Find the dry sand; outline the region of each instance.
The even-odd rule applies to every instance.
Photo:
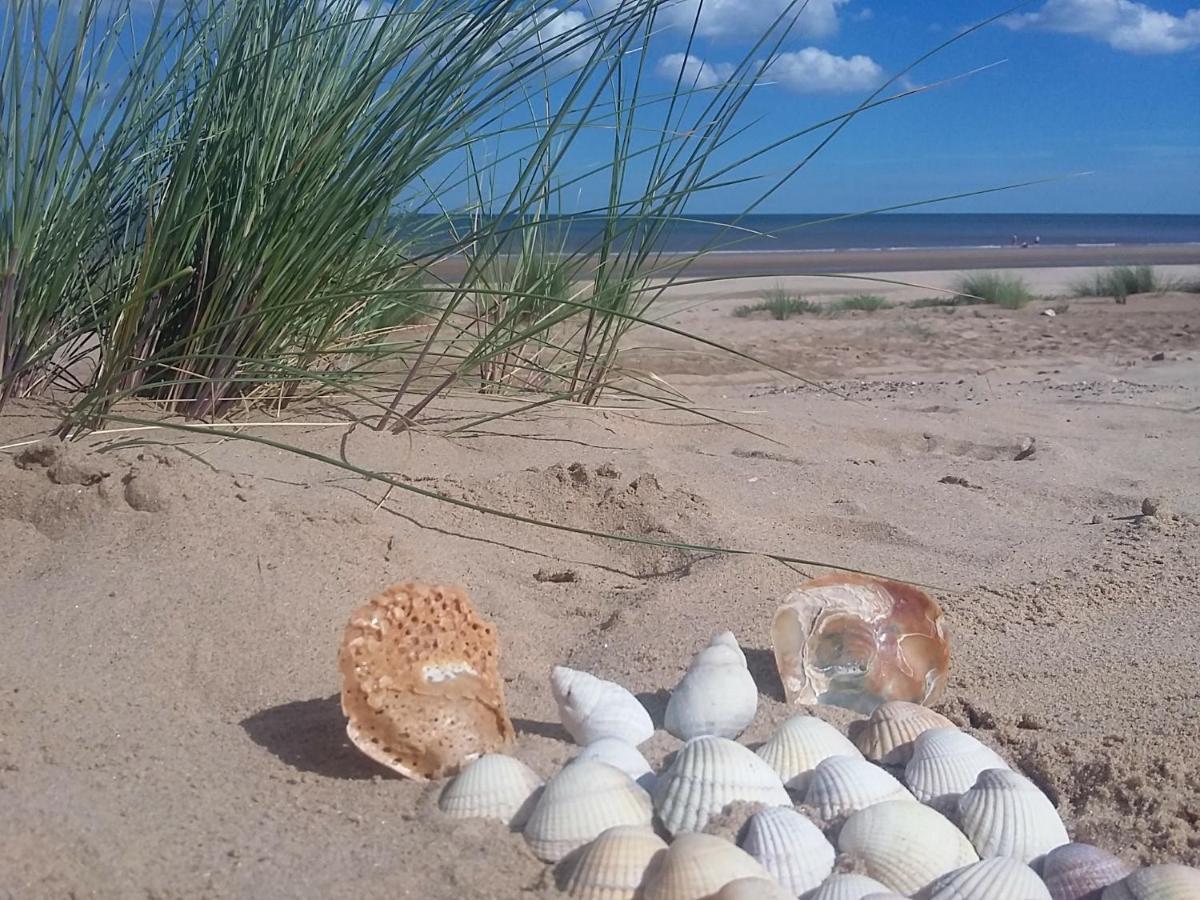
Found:
[[[336,646],[348,613],[384,585],[413,577],[463,584],[500,632],[508,702],[520,736],[516,753],[547,776],[571,755],[546,684],[550,665],[564,662],[619,681],[640,693],[656,716],[692,654],[716,632],[730,627],[743,642],[762,695],[751,743],[788,715],[768,649],[768,622],[778,600],[802,575],[779,564],[748,556],[691,556],[512,524],[373,484],[271,447],[200,436],[149,432],[94,437],[77,446],[0,453],[0,603],[0,897],[505,898],[557,896],[544,867],[502,826],[445,821],[433,807],[438,788],[392,777],[348,746],[337,702]],[[639,332],[630,360],[676,384],[706,410],[772,440],[672,411],[550,408],[455,435],[381,435],[361,427],[289,427],[255,432],[402,476],[426,489],[566,524],[784,552],[929,583],[945,607],[953,638],[952,680],[942,709],[1044,786],[1077,839],[1099,842],[1133,862],[1200,860],[1200,297],[1183,294],[1076,302],[1053,320],[1028,309],[898,310],[776,322],[732,317],[730,297],[672,300],[668,318],[822,380],[810,387]],[[0,421],[0,444],[45,432],[44,411],[15,405]],[[477,396],[456,401],[448,417],[495,407]],[[678,744],[661,732],[648,747],[657,762]],[[1139,516],[1145,496],[1165,498],[1158,517]],[[1036,452],[1015,460],[1030,437]]]

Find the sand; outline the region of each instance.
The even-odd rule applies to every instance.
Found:
[[[337,643],[349,612],[387,584],[413,578],[461,584],[499,629],[508,704],[519,734],[516,754],[547,776],[575,752],[557,723],[546,675],[555,662],[587,669],[638,691],[657,718],[693,652],[729,627],[742,641],[761,692],[758,718],[743,740],[757,742],[789,714],[770,655],[767,626],[778,599],[817,565],[789,568],[759,557],[685,554],[517,525],[384,487],[267,446],[197,435],[144,432],[95,436],[71,447],[35,446],[0,452],[0,599],[0,897],[506,898],[559,896],[544,866],[498,824],[449,822],[434,808],[438,786],[411,783],[382,770],[348,745],[338,704]],[[942,710],[1044,786],[1077,839],[1098,842],[1132,862],[1200,862],[1200,332],[1200,297],[1186,294],[1077,302],[1053,319],[1027,309],[894,310],[780,322],[732,317],[737,291],[721,297],[675,297],[663,311],[670,322],[761,353],[773,364],[812,375],[815,387],[639,331],[628,361],[659,374],[706,411],[746,431],[665,409],[548,407],[447,437],[435,430],[396,436],[346,426],[337,412],[296,411],[300,425],[252,431],[400,476],[428,490],[566,524],[762,550],[871,570],[927,584],[944,606],[953,640],[952,676]],[[46,409],[17,403],[0,420],[0,445],[34,439],[48,428]],[[446,419],[496,409],[494,401],[465,396],[444,407]],[[655,764],[679,744],[661,731],[645,749]],[[1144,497],[1163,498],[1156,517],[1141,516]]]

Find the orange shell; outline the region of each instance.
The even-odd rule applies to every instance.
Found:
[[[776,662],[788,701],[794,704],[832,704],[869,712],[886,700],[904,700],[929,706],[941,696],[948,676],[949,646],[940,607],[931,597],[909,584],[857,575],[833,575],[807,581],[785,599],[777,611],[771,629]]]
[[[343,682],[341,701],[350,740],[370,758],[408,777],[423,780],[454,774],[467,762],[484,753],[497,751],[511,744],[515,733],[506,711],[499,668],[499,645],[494,626],[478,617],[464,592],[452,587],[407,583],[391,587],[355,611],[345,629],[338,659]]]

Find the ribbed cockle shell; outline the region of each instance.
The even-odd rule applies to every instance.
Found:
[[[462,772],[446,785],[439,799],[439,807],[449,816],[456,818],[485,818],[499,820],[515,830],[521,830],[536,801],[543,783],[541,778],[526,765],[513,757],[500,754],[485,754],[467,765]]]
[[[1102,900],[1195,900],[1200,897],[1200,869],[1174,864],[1165,864],[1146,867],[1135,871],[1121,881],[1105,889],[1101,896]]]
[[[814,716],[800,714],[787,719],[756,752],[780,775],[786,787],[802,796],[813,771],[820,762],[834,755],[860,755],[852,742],[832,725]]]
[[[644,900],[704,900],[711,897],[731,882],[748,877],[769,879],[768,873],[749,855],[731,843],[715,836],[701,833],[681,835],[671,843],[662,864],[647,881],[643,893]]]
[[[1047,888],[1030,867],[1010,858],[1001,857],[984,860],[962,868],[940,878],[921,895],[929,900],[1052,900]]]
[[[617,826],[606,830],[589,843],[571,853],[560,862],[556,873],[559,886],[574,900],[633,900],[640,895],[642,885],[662,861],[667,848],[666,843],[647,826]]]
[[[780,885],[768,879],[754,877],[738,879],[727,884],[714,896],[713,900],[794,900],[796,895],[787,891]]]
[[[1066,829],[1053,804],[1029,779],[1006,768],[985,770],[979,774],[974,786],[958,799],[958,823],[975,847],[981,858],[1010,857],[1027,864],[1033,864],[1050,851],[1069,842]]]
[[[499,670],[499,646],[494,627],[477,616],[465,593],[457,588],[408,583],[390,588],[353,612],[345,628],[338,658],[342,679],[341,703],[350,740],[370,758],[410,778],[424,780],[456,773],[464,764],[482,754],[501,750],[511,744],[515,732],[507,715]]]
[[[1053,900],[1098,900],[1104,888],[1121,880],[1132,872],[1133,868],[1106,850],[1088,844],[1078,843],[1068,843],[1056,848],[1044,857],[1041,868],[1042,876]]]
[[[795,704],[833,704],[868,713],[886,700],[904,700],[927,704],[935,703],[945,688],[949,664],[949,648],[940,606],[921,590],[903,583],[854,575],[833,575],[806,582],[784,600],[774,616],[771,632],[776,661],[788,702]]]
[[[548,862],[557,862],[573,850],[593,840],[606,830],[619,825],[650,826],[652,822],[652,809],[649,795],[622,771],[606,764],[592,760],[572,761],[546,784],[524,827],[524,837],[535,855]]]
[[[749,853],[794,897],[816,888],[832,871],[837,853],[819,828],[798,811],[784,807],[768,807],[752,815],[744,827],[739,842],[741,847]]]
[[[915,798],[898,780],[882,768],[858,756],[835,756],[822,761],[812,773],[804,799],[804,805],[822,827],[828,828],[852,813],[878,803],[891,800],[904,800],[916,803]]]
[[[1006,763],[997,753],[969,734],[952,727],[929,729],[921,733],[914,742],[911,757],[905,768],[904,781],[917,799],[945,813],[952,813],[955,809],[958,798],[975,784],[980,772],[989,769],[1006,767]]]
[[[636,747],[616,738],[602,738],[585,746],[575,760],[591,759],[606,763],[622,770],[647,790],[651,790],[656,779],[650,764]]]
[[[951,728],[955,725],[947,718],[927,707],[906,701],[889,701],[878,706],[867,720],[853,723],[850,729],[850,734],[856,746],[868,760],[895,767],[905,765],[911,757],[914,742],[919,734],[932,728]]]
[[[805,900],[863,900],[867,898],[889,893],[888,887],[876,880],[865,875],[853,873],[831,875],[817,890],[806,896]]]

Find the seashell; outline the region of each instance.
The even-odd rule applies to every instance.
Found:
[[[576,900],[632,900],[640,895],[640,889],[647,878],[663,860],[667,845],[651,828],[644,826],[617,826],[605,830],[592,841],[569,854],[559,865],[557,874],[560,888]]]
[[[949,664],[949,648],[939,605],[921,590],[898,582],[855,575],[833,575],[805,582],[785,599],[774,616],[771,635],[777,665],[789,704],[835,704],[868,713],[885,700],[904,700],[927,704],[935,703],[945,688]]]
[[[1052,802],[1029,779],[1007,768],[981,771],[974,786],[958,799],[958,823],[982,858],[1002,856],[1016,859],[1023,863],[1032,864],[1050,851],[1069,842],[1067,832]]]
[[[793,898],[816,887],[833,871],[836,852],[819,828],[796,810],[784,807],[768,807],[757,812],[746,822],[739,844],[756,859]]]
[[[954,871],[939,879],[921,896],[927,896],[928,900],[1053,900],[1047,888],[1030,867],[1014,859],[1002,857],[984,860]]]
[[[537,774],[520,760],[501,754],[485,754],[469,764],[442,791],[438,804],[444,813],[455,818],[479,818],[498,819],[516,831],[522,828],[539,796],[543,782]]]
[[[1200,895],[1200,869],[1174,864],[1150,866],[1136,870],[1121,881],[1105,888],[1101,895],[1101,900],[1196,900]]]
[[[574,759],[578,760],[591,759],[607,763],[623,771],[645,789],[650,790],[655,782],[655,775],[649,763],[636,747],[616,738],[602,738],[587,745]]]
[[[795,895],[790,893],[778,884],[768,879],[753,877],[740,878],[725,885],[714,896],[714,900],[794,900]]]
[[[572,850],[591,841],[608,828],[621,825],[651,826],[652,810],[649,795],[623,772],[607,764],[591,759],[568,764],[546,784],[524,827],[524,837],[536,856],[548,862],[557,862]]]
[[[752,723],[757,709],[758,693],[754,680],[748,670],[745,657],[732,632],[725,631],[715,637],[693,660],[687,671],[670,696],[664,716],[664,727],[671,734],[685,741],[701,735],[714,735],[734,739]]]
[[[947,813],[953,812],[959,796],[974,785],[979,774],[986,769],[1007,768],[1007,764],[999,755],[970,735],[951,727],[930,729],[921,733],[913,743],[912,756],[905,768],[904,781],[917,799]]]
[[[886,765],[904,766],[910,759],[914,740],[920,733],[933,728],[953,728],[954,724],[948,718],[922,705],[905,701],[889,701],[878,706],[867,720],[851,725],[851,735],[856,746],[867,759]]]
[[[680,836],[669,846],[662,863],[646,881],[643,891],[643,900],[707,900],[732,881],[745,878],[769,879],[769,875],[749,854],[729,842],[717,837],[701,833],[691,833]]]
[[[1121,880],[1132,872],[1133,868],[1106,850],[1084,843],[1068,843],[1054,849],[1044,857],[1041,868],[1042,878],[1054,900],[1098,900],[1104,888]]]
[[[859,756],[854,744],[832,725],[814,716],[802,714],[790,718],[781,725],[770,739],[756,751],[780,776],[787,788],[802,794],[806,788],[812,772],[820,762],[834,755]]]
[[[714,736],[701,736],[690,740],[677,752],[671,766],[657,778],[653,794],[654,807],[662,824],[673,835],[702,830],[710,818],[734,801],[757,802],[769,806],[791,806],[791,800],[778,775],[760,758],[747,748],[730,740]]]
[[[464,592],[456,588],[409,583],[391,587],[353,612],[344,630],[338,661],[342,677],[341,706],[347,718],[346,734],[358,749],[375,761],[417,781],[453,774],[481,754],[502,750],[513,742],[514,730],[507,714],[499,670],[499,647],[495,628],[478,617]]]
[[[827,827],[855,811],[889,800],[903,800],[916,803],[915,798],[899,781],[883,769],[858,756],[833,756],[821,762],[812,773],[804,799],[804,805],[812,809],[815,818],[823,827]]]
[[[655,730],[650,715],[633,694],[618,684],[600,679],[588,673],[557,665],[551,672],[551,687],[563,726],[578,745],[585,746],[603,738],[616,738],[636,747],[650,738]]]
[[[837,846],[854,868],[886,885],[888,889],[903,895],[912,895],[926,887],[936,879],[954,870],[979,861],[979,857],[965,836],[946,818],[932,809],[910,801],[898,800],[879,803],[854,813],[847,819],[838,836]]]
[[[849,873],[833,875],[829,878],[814,892],[806,896],[805,900],[865,900],[869,897],[874,898],[892,896],[887,886],[872,878],[861,874]]]

